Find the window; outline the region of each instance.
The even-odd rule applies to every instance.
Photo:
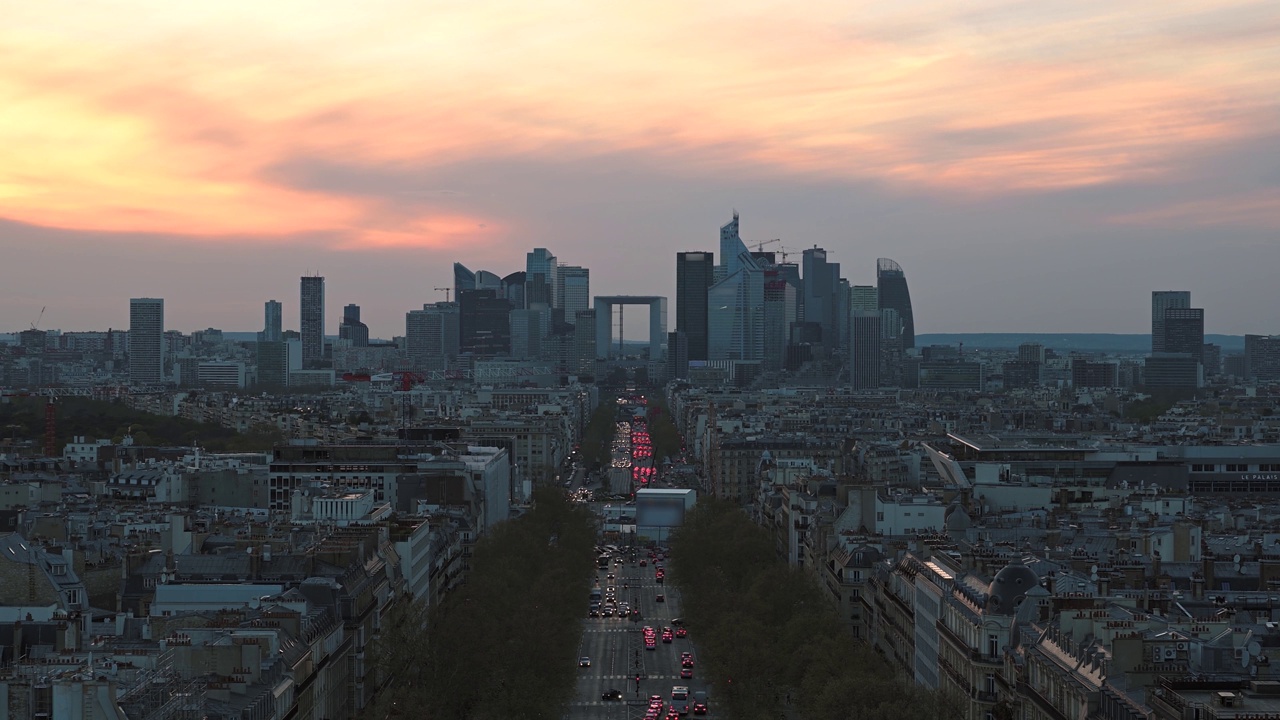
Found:
[[[1226,472],[1246,472],[1248,468],[1247,464],[1226,464]]]
[[[884,512],[880,511],[882,512],[877,512],[877,518],[876,516],[877,521],[884,521]]]

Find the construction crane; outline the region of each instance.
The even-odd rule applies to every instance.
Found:
[[[443,291],[446,296],[446,303],[450,302],[450,299],[449,299],[451,288],[445,287],[435,287],[434,290],[439,291]]]
[[[782,241],[780,238],[776,238],[757,243],[755,246],[755,252],[763,252],[764,246],[769,245],[775,243],[779,243]]]
[[[47,307],[42,307],[36,321],[33,322],[30,329],[34,331],[38,329],[38,326],[42,320],[43,315]]]

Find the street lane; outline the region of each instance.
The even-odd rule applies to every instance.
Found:
[[[580,669],[576,696],[566,717],[576,720],[638,720],[643,717],[649,695],[659,695],[670,705],[673,686],[682,685],[689,687],[690,699],[677,704],[691,706],[694,692],[708,690],[698,671],[695,638],[674,638],[672,643],[661,643],[662,627],[673,627],[671,620],[680,616],[682,602],[675,587],[656,583],[654,565],[642,550],[637,557],[647,559],[646,568],[632,562],[598,571],[597,579],[602,589],[612,584],[617,588],[617,601],[630,603],[641,610],[641,618],[634,620],[617,618],[585,618],[579,654],[591,657],[593,667]],[[687,650],[693,653],[695,658],[694,679],[680,680],[680,653]],[[644,650],[641,629],[650,625],[659,633],[656,650]],[[623,691],[623,701],[602,701],[601,694],[610,689]],[[610,570],[618,575],[612,582],[605,577]],[[664,602],[655,601],[658,594],[665,595]],[[635,678],[638,674],[641,678],[638,687]],[[714,712],[714,697],[710,704]]]

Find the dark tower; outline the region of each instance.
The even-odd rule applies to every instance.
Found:
[[[708,361],[708,292],[713,283],[714,269],[714,252],[682,252],[677,254],[676,332],[684,334],[687,345],[687,358],[691,361]]]
[[[878,299],[880,310],[891,309],[896,311],[902,324],[901,345],[903,350],[915,347],[914,337],[914,324],[912,308],[908,287],[903,269],[895,261],[885,258],[877,259],[877,279]]]

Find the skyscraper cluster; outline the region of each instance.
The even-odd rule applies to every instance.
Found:
[[[794,370],[814,362],[844,368],[855,387],[877,387],[894,375],[904,352],[914,346],[914,318],[904,272],[896,262],[881,258],[877,263],[877,286],[854,286],[841,276],[841,264],[829,261],[827,249],[815,246],[801,251],[801,264],[788,263],[785,250],[779,263],[775,252],[751,251],[740,237],[740,220],[737,213],[720,229],[719,264],[711,251],[680,252],[676,258],[677,297],[676,329],[668,341],[669,350],[674,343],[684,357],[673,355],[676,376],[686,375],[690,364],[732,362],[743,368],[756,367],[761,371]]]

